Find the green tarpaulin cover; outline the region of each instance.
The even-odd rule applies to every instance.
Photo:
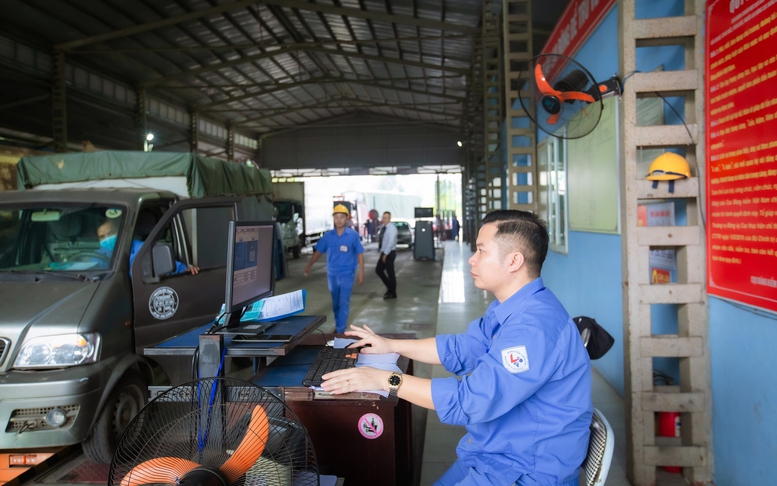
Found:
[[[151,177],[186,177],[188,190],[191,197],[227,195],[272,194],[271,176],[269,171],[190,153],[123,151],[99,151],[90,152],[24,157],[17,163],[19,190],[31,188],[39,185],[113,179],[127,179]]]

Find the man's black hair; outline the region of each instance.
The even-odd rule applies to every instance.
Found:
[[[540,277],[542,266],[547,255],[549,240],[546,222],[531,212],[516,210],[496,210],[487,214],[483,219],[482,224],[492,223],[497,225],[497,231],[494,238],[507,237],[517,239],[527,264],[527,269],[531,277]]]

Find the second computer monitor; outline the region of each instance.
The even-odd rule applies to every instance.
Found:
[[[227,319],[227,328],[238,324],[240,315],[244,308],[261,299],[272,295],[274,290],[274,272],[273,261],[275,238],[275,222],[235,221],[229,221],[225,307],[225,314],[238,319]]]

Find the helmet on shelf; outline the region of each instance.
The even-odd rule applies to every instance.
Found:
[[[690,178],[691,176],[689,164],[684,157],[672,152],[665,152],[654,159],[650,166],[646,179],[654,181],[652,187],[657,189],[659,181],[669,181],[669,192],[674,193],[674,180]]]

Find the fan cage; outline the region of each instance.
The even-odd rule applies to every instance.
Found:
[[[529,63],[529,68],[518,81],[519,100],[522,107],[539,129],[553,136],[564,139],[577,139],[587,135],[598,125],[603,109],[603,102],[597,83],[591,73],[583,66],[572,58],[558,54],[542,54],[533,58]],[[578,91],[591,95],[594,99],[594,103],[576,100],[569,100],[562,103],[558,121],[552,124],[548,123],[549,115],[542,108],[543,95],[538,86],[534,76],[535,68],[538,64],[542,67],[542,72],[548,83],[553,89],[564,92],[569,91]]]
[[[231,484],[238,486],[303,486],[319,484],[317,463],[314,449],[306,430],[292,410],[282,401],[266,389],[243,381],[226,378],[211,378],[181,384],[156,397],[145,406],[127,427],[119,443],[110,467],[109,484],[119,485],[136,465],[156,458],[175,458],[168,463],[174,464],[182,459],[206,466],[219,467],[227,461],[245,438],[265,447],[263,452],[244,475]],[[263,408],[269,423],[269,432],[266,442],[258,435],[247,428],[256,405]]]

